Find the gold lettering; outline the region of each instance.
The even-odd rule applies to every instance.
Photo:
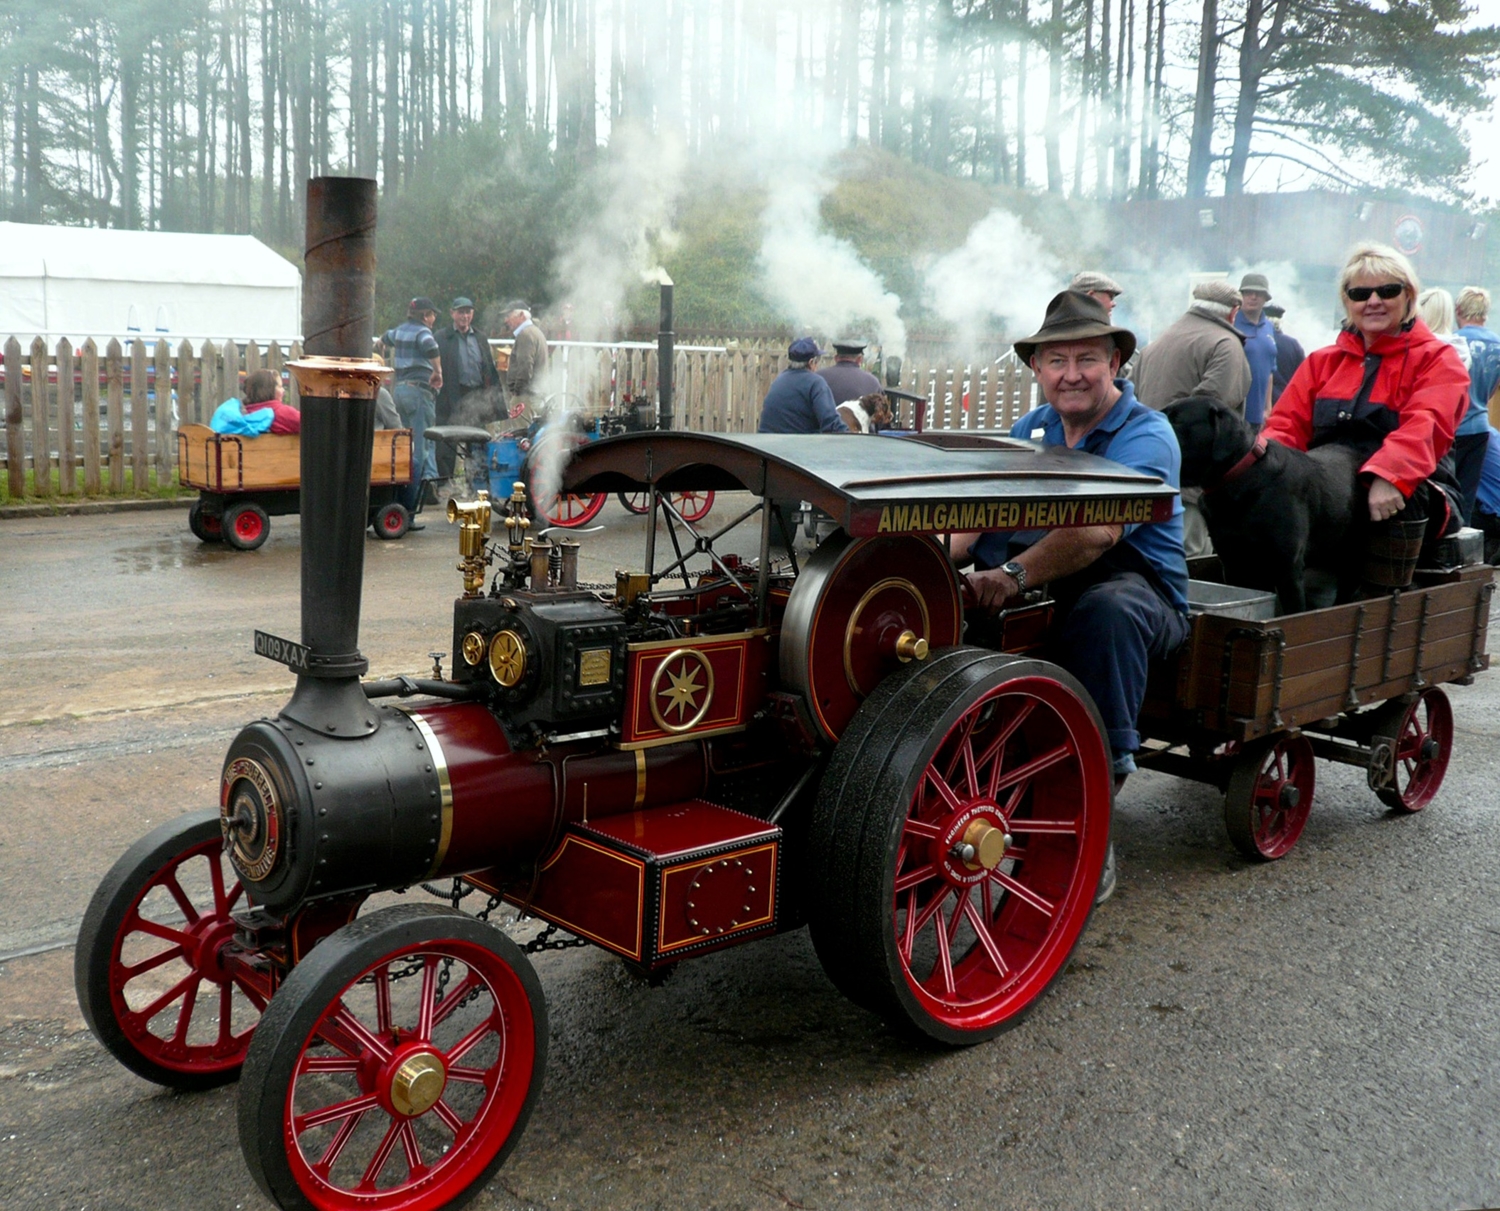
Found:
[[[891,527],[890,510],[889,506],[882,507],[877,533],[886,533],[890,531]]]
[[[941,530],[946,528],[948,513],[948,507],[944,504],[939,503],[933,509],[933,514],[934,528]]]

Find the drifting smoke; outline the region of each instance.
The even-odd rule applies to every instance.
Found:
[[[576,329],[589,338],[612,339],[623,321],[626,295],[643,281],[666,276],[657,266],[658,248],[672,244],[671,215],[683,181],[687,154],[680,140],[668,134],[655,135],[633,123],[615,126],[606,158],[582,183],[583,195],[600,200],[600,209],[586,216],[564,244],[557,259],[555,298],[573,305]],[[549,418],[561,429],[568,415],[583,408],[598,384],[600,359],[587,350],[584,356],[568,356],[569,351],[553,349],[545,376],[533,387],[537,397],[556,396]],[[566,440],[548,440],[537,446],[534,491],[539,502],[550,498],[557,490],[572,445]]]
[[[885,354],[904,357],[907,329],[899,314],[901,301],[860,258],[850,243],[822,229],[819,202],[829,187],[826,180],[778,173],[773,181],[769,201],[763,217],[764,235],[760,254],[762,291],[800,328],[835,337],[864,323],[872,326]]]
[[[999,324],[1006,332],[1025,333],[1038,325],[1051,298],[1066,285],[1067,276],[1059,262],[1044,248],[1039,237],[1011,212],[995,209],[973,227],[963,245],[933,262],[926,272],[925,293],[932,310],[954,326],[960,349],[976,349],[981,335]]]

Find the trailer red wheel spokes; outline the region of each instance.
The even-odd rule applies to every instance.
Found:
[[[1422,810],[1435,797],[1443,782],[1453,742],[1453,721],[1450,701],[1441,689],[1434,687],[1422,692],[1403,712],[1393,738],[1388,740],[1392,747],[1393,761],[1390,783],[1376,792],[1382,801],[1396,810],[1412,813]]]
[[[261,991],[224,956],[236,930],[230,914],[243,896],[241,884],[227,881],[221,841],[217,837],[186,850],[153,875],[124,915],[116,932],[108,976],[113,1014],[132,1046],[147,1060],[171,1070],[196,1075],[236,1069],[243,1061],[265,1001]]]
[[[1303,833],[1315,792],[1315,760],[1311,743],[1305,736],[1281,736],[1247,749],[1236,760],[1225,798],[1225,823],[1232,842],[1241,853],[1253,859],[1274,860],[1289,852]]]
[[[951,1029],[975,1031],[1007,1019],[1037,996],[1056,974],[1060,946],[1065,957],[1091,909],[1093,888],[1083,886],[1083,808],[1086,777],[1079,734],[1096,726],[1087,708],[1062,685],[1037,676],[1009,681],[971,705],[943,738],[922,777],[904,824],[895,866],[893,926],[901,969],[924,1011]]]
[[[505,1144],[519,1120],[532,1079],[534,1021],[525,988],[511,967],[490,949],[459,938],[427,943],[420,951],[387,957],[350,982],[326,1010],[297,1058],[286,1099],[286,1131],[293,1176],[308,1198],[319,1208],[440,1208],[472,1184]]]
[[[541,509],[550,524],[566,528],[574,528],[588,523],[602,510],[607,496],[601,493],[587,495],[562,494],[555,497]]]
[[[671,494],[672,503],[685,522],[696,523],[706,517],[713,507],[714,495],[713,491],[686,491]]]

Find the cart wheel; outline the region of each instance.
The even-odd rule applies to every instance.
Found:
[[[811,824],[810,922],[819,959],[840,989],[899,1028],[956,1046],[977,1043],[1017,1023],[1062,972],[1090,915],[1109,840],[1112,783],[1102,723],[1085,690],[1065,671],[1044,661],[959,647],[893,673],[861,706],[829,762]]]
[[[225,510],[222,521],[223,538],[234,548],[244,551],[257,550],[267,539],[270,526],[268,515],[261,506],[252,501],[245,501],[234,504]]]
[[[203,543],[223,541],[222,517],[205,513],[202,500],[193,503],[190,508],[188,519],[190,530]]]
[[[203,1090],[236,1079],[265,1002],[260,992],[220,960],[236,928],[229,915],[243,895],[223,855],[219,811],[210,808],[167,822],[139,840],[117,861],[94,894],[81,926],[75,953],[75,985],[80,1007],[91,1032],[124,1065],[147,1080],[179,1090]]]
[[[636,515],[644,515],[648,510],[648,494],[644,492],[627,493],[622,491],[617,493],[617,498],[620,504],[629,512]]]
[[[1307,737],[1281,735],[1246,747],[1235,760],[1224,801],[1225,825],[1232,843],[1241,854],[1253,860],[1275,860],[1289,852],[1303,833],[1315,792],[1315,764],[1312,746]]]
[[[384,1211],[459,1206],[479,1191],[518,1141],[542,1085],[548,1023],[542,990],[529,962],[516,945],[493,927],[447,908],[402,905],[369,914],[329,935],[292,971],[269,1007],[250,1052],[239,1098],[239,1133],[248,1167],[263,1191],[282,1208]]]
[[[715,496],[713,491],[687,491],[679,493],[673,493],[671,497],[673,504],[686,522],[697,523],[707,516],[713,507]]]
[[[376,514],[373,523],[376,536],[384,540],[394,540],[403,537],[408,531],[411,521],[411,513],[399,502],[391,502],[379,509]]]
[[[1442,689],[1433,687],[1423,691],[1409,704],[1395,703],[1376,728],[1371,749],[1386,746],[1390,773],[1385,785],[1375,788],[1379,799],[1391,808],[1413,814],[1426,807],[1438,793],[1445,775],[1453,742],[1453,718],[1449,699]]]

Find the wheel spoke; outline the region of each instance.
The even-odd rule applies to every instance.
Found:
[[[359,1058],[361,1049],[371,1051],[380,1061],[389,1058],[391,1049],[384,1040],[373,1035],[340,1000],[337,1008],[318,1029],[317,1035],[345,1054]]]
[[[1037,774],[1073,755],[1073,749],[1071,743],[1065,743],[1015,768],[1001,777],[996,785],[996,791],[1028,781]]]
[[[482,986],[482,982],[476,973],[471,969],[457,986],[449,990],[442,1003],[436,1007],[433,1018],[434,1029],[465,1003],[465,998],[475,989]]]
[[[221,1050],[227,1048],[232,1041],[233,993],[233,986],[230,982],[220,986],[219,1030],[216,1045]]]
[[[198,990],[201,984],[201,977],[195,977],[192,984],[186,992],[178,1016],[177,1025],[172,1038],[172,1043],[177,1046],[185,1046],[188,1032],[190,1028],[197,997]]]
[[[392,1029],[389,973],[389,964],[383,964],[375,970],[376,1031],[383,1038],[389,1036]]]
[[[923,821],[909,816],[904,824],[904,834],[924,840],[936,840],[941,834],[942,829],[940,823]]]
[[[466,1125],[454,1110],[447,1105],[446,1101],[440,1098],[433,1107],[434,1114],[457,1136],[463,1131]]]
[[[178,957],[185,957],[185,952],[181,944],[166,949],[139,963],[131,966],[120,966],[119,971],[121,987],[138,976],[154,969]]]
[[[177,881],[177,870],[180,866],[165,874],[162,880],[162,885],[166,887],[190,924],[196,924],[201,916]]]
[[[360,1185],[364,1188],[373,1188],[376,1180],[383,1169],[392,1152],[406,1120],[400,1122],[392,1121],[363,1174]]]
[[[990,872],[990,878],[1007,890],[1048,917],[1054,916],[1056,909],[1055,905],[1011,876],[996,870]]]
[[[398,1134],[403,1147],[408,1168],[409,1177],[414,1178],[419,1175],[419,1171],[425,1169],[419,1146],[411,1120],[407,1119],[402,1122]]]
[[[215,854],[208,857],[212,885],[215,916],[221,918],[227,917],[229,908],[221,861],[219,855]]]
[[[263,1012],[267,1005],[268,1001],[261,991],[257,988],[242,974],[238,972],[234,972],[232,977],[235,984],[258,1011]]]
[[[191,972],[145,1008],[132,1015],[144,1025],[148,1023],[168,1005],[187,993],[190,988],[195,988],[201,977],[195,972]]]
[[[361,1060],[347,1055],[304,1055],[298,1066],[298,1074],[328,1074],[357,1072],[361,1066]]]
[[[445,1063],[450,1069],[484,1038],[493,1031],[498,1033],[498,1029],[493,1018],[488,1018],[473,1029],[450,1050],[444,1055]]]
[[[986,747],[976,762],[977,767],[981,769],[990,765],[990,777],[986,792],[987,797],[992,800],[998,795],[999,783],[1003,762],[999,759],[1003,754],[1004,747],[1015,733],[1035,709],[1036,703],[1034,699],[1027,699],[1017,710],[1014,716],[1004,725],[996,736]]]
[[[940,910],[933,921],[937,941],[938,953],[936,964],[936,974],[940,975],[944,993],[950,997],[955,996],[956,988],[953,974],[949,944],[949,933]],[[956,905],[953,917],[956,922],[959,915]]]
[[[897,895],[907,891],[929,880],[938,876],[939,872],[935,866],[929,863],[925,863],[896,878],[895,891]]]
[[[986,913],[983,920],[975,910],[971,900],[965,899],[963,906],[964,912],[975,932],[979,943],[986,953],[996,973],[1002,978],[1009,977],[1009,969],[1000,953],[990,932],[988,907],[989,893],[989,885],[987,881],[984,886],[986,905]]]
[[[300,1135],[314,1128],[362,1113],[378,1106],[378,1096],[372,1092],[358,1097],[331,1104],[320,1109],[300,1115],[295,1115],[293,1119],[293,1134]]]
[[[435,1003],[434,998],[437,974],[438,956],[429,954],[424,957],[416,1038],[423,1042],[431,1040],[434,1022]]]
[[[163,940],[175,943],[183,947],[191,946],[194,940],[190,934],[136,914],[127,928],[126,932],[138,930]]]
[[[1042,820],[1026,818],[1008,820],[1008,830],[1013,833],[1076,836],[1078,831],[1077,820]],[[1015,850],[1007,850],[1007,856],[1017,856]]]
[[[933,768],[929,766],[925,773],[925,781],[934,787],[947,810],[951,812],[956,812],[962,810],[962,804],[957,795],[944,778]]]
[[[361,1110],[347,1117],[317,1163],[313,1167],[325,1180],[345,1147],[366,1114],[367,1110]]]

